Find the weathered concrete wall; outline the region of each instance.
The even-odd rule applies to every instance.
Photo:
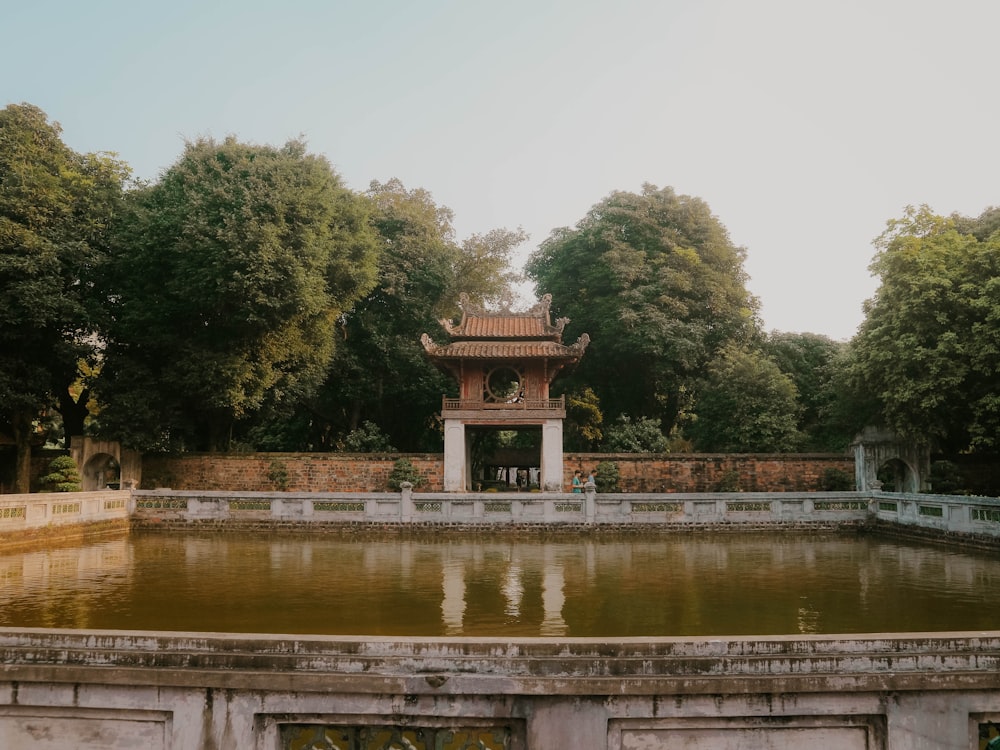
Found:
[[[267,491],[278,489],[305,492],[377,492],[387,490],[386,481],[395,461],[403,455],[413,463],[425,480],[419,491],[443,491],[443,456],[439,454],[401,454],[265,453],[261,454],[212,454],[146,455],[143,460],[143,489],[166,487],[183,490]],[[833,469],[854,477],[854,460],[852,456],[836,454],[618,454],[566,453],[564,457],[564,489],[570,489],[574,468],[588,471],[602,461],[612,461],[617,464],[620,475],[620,489],[624,492],[710,492],[736,488],[748,492],[816,491],[821,489],[825,471]],[[288,485],[280,488],[273,477],[284,470]]]
[[[0,746],[14,748],[251,748],[273,750],[289,748],[466,748],[529,750],[570,747],[580,750],[647,750],[654,748],[789,750],[806,747],[833,747],[845,750],[963,750],[980,747],[979,728],[1000,718],[1000,633],[608,640],[588,639],[402,639],[0,629]]]
[[[62,540],[73,540],[102,533],[128,531],[131,496],[128,491],[105,490],[94,492],[12,494],[0,496],[0,549],[9,550]]]

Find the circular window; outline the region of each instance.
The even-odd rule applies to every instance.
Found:
[[[522,393],[521,376],[514,368],[504,366],[493,369],[488,374],[486,380],[487,398],[492,401],[509,403],[520,399]]]

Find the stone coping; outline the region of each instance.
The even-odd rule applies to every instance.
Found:
[[[201,686],[241,689],[349,690],[354,693],[579,695],[732,694],[791,692],[1000,689],[1000,631],[929,633],[877,633],[834,635],[628,638],[497,638],[336,636],[0,628],[0,672],[7,680],[51,682],[107,682],[118,685]]]

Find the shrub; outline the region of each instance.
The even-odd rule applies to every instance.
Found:
[[[77,492],[82,490],[82,483],[75,463],[71,457],[66,455],[56,457],[50,462],[47,474],[40,478],[40,483],[50,491],[59,492]]]
[[[370,421],[364,421],[359,427],[346,435],[340,446],[342,451],[356,453],[376,453],[393,452],[397,450],[390,444],[388,436],[374,423]]]
[[[606,430],[606,436],[604,447],[606,451],[614,453],[663,453],[669,451],[669,439],[662,433],[660,420],[646,417],[639,417],[633,421],[629,416],[623,414],[619,416],[616,422]]]
[[[849,491],[855,489],[855,479],[853,475],[841,469],[834,467],[827,467],[818,481],[819,489],[823,491]]]
[[[277,490],[282,491],[288,490],[289,482],[289,474],[285,464],[282,460],[275,459],[270,462],[269,468],[267,473],[267,477],[274,485]]]
[[[716,486],[715,491],[720,492],[741,492],[739,471],[735,469],[730,469],[722,474]]]
[[[937,494],[965,494],[964,481],[956,463],[946,460],[938,460],[931,463],[929,476],[930,492]]]
[[[392,491],[400,491],[402,482],[409,482],[416,488],[424,483],[424,478],[408,458],[401,458],[396,460],[389,474],[387,482],[388,488]]]
[[[596,467],[598,473],[595,480],[597,491],[601,493],[615,493],[619,492],[619,484],[620,474],[616,463],[608,461],[601,461]]]

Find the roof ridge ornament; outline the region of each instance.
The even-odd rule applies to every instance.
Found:
[[[420,338],[421,343],[426,351],[429,353],[433,353],[440,348],[427,333],[423,333]]]
[[[591,341],[589,334],[583,332],[574,344],[570,345],[570,349],[582,355]]]
[[[561,345],[562,334],[570,321],[569,317],[559,317],[553,325],[551,317],[552,294],[546,294],[529,309],[521,311],[511,311],[509,303],[503,304],[500,309],[492,311],[473,301],[468,293],[462,292],[458,301],[462,312],[461,320],[456,324],[453,319],[443,318],[437,320],[449,338],[455,340],[502,341],[538,341],[549,340]]]

